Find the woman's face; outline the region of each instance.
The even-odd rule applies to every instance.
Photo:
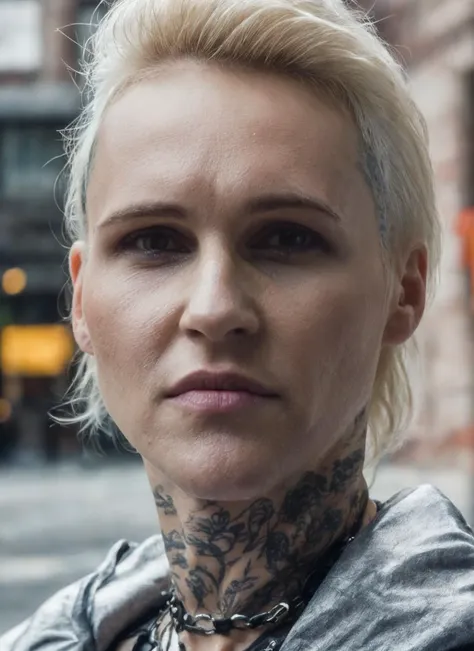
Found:
[[[127,90],[107,111],[97,142],[88,193],[88,252],[78,243],[70,254],[75,285],[74,326],[79,346],[96,357],[100,389],[110,415],[150,467],[193,496],[212,499],[252,499],[303,471],[317,468],[369,400],[389,311],[374,203],[359,163],[357,131],[350,118],[294,81],[263,73],[226,70],[190,62],[171,65]],[[256,397],[243,394],[233,404],[216,403],[210,392],[169,397],[169,390],[187,375],[199,370],[240,373],[265,385],[274,395]]]

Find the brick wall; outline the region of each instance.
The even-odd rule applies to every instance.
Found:
[[[471,313],[466,288],[465,274],[460,264],[460,244],[455,232],[457,214],[464,206],[466,194],[466,132],[465,128],[466,106],[466,73],[474,68],[474,3],[470,0],[388,0],[382,3],[384,12],[392,16],[389,30],[392,42],[408,71],[413,94],[427,121],[430,137],[430,147],[435,173],[438,204],[443,224],[444,244],[439,291],[435,301],[428,311],[419,336],[425,378],[420,387],[420,412],[416,432],[427,443],[436,446],[440,440],[449,440],[472,423],[474,414],[474,362]]]

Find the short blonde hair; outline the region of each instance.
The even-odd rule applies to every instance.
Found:
[[[401,68],[379,37],[367,16],[347,6],[342,0],[116,0],[88,44],[84,69],[87,104],[76,122],[64,133],[70,169],[66,207],[66,226],[72,240],[87,240],[86,189],[97,133],[105,112],[116,96],[135,80],[152,73],[159,64],[184,58],[270,71],[298,78],[334,99],[351,112],[360,134],[363,169],[372,191],[378,213],[383,254],[388,270],[394,270],[413,244],[425,244],[429,257],[429,286],[432,290],[440,249],[440,233],[424,120],[411,98]],[[407,345],[384,349],[380,358],[369,411],[370,454],[374,458],[394,447],[412,412],[412,390],[407,369]],[[99,391],[94,357],[81,353],[68,404],[74,409],[72,417],[62,420],[79,424],[83,432],[103,429],[109,417]]]

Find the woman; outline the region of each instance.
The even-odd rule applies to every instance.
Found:
[[[140,544],[117,543],[99,570],[52,598],[31,619],[0,640],[1,651],[96,649],[252,651],[278,650],[449,651],[474,648],[474,545],[471,531],[451,502],[429,486],[403,492],[382,505],[370,498],[363,472],[367,446],[372,460],[393,446],[410,408],[410,389],[405,364],[406,346],[420,323],[438,259],[439,229],[423,121],[409,95],[401,71],[368,24],[339,0],[123,0],[116,2],[97,32],[87,76],[90,102],[70,136],[71,175],[66,217],[72,238],[70,269],[74,289],[72,324],[83,356],[75,388],[76,422],[93,431],[110,417],[143,459],[157,508],[162,535]]]

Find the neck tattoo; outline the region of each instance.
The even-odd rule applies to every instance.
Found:
[[[181,522],[172,498],[161,485],[155,488],[154,495],[162,524],[164,542],[170,564],[172,588],[165,598],[167,605],[155,626],[153,634],[158,649],[166,649],[162,635],[166,628],[169,640],[173,629],[201,635],[227,635],[234,629],[248,630],[267,626],[272,628],[297,619],[334,563],[362,526],[368,502],[368,491],[362,476],[365,449],[361,447],[332,462],[326,474],[307,472],[294,487],[290,489],[279,504],[267,498],[260,498],[238,513],[232,513],[216,501],[206,501]]]
[[[281,602],[268,611],[250,616],[239,614],[235,614],[227,618],[217,618],[207,614],[198,614],[193,616],[186,612],[183,603],[179,600],[174,589],[166,595],[167,599],[166,606],[162,614],[156,621],[152,633],[152,637],[158,651],[164,649],[160,635],[160,628],[165,614],[169,614],[172,626],[178,635],[183,631],[204,636],[215,635],[228,635],[233,630],[251,630],[266,627],[275,627],[281,624],[295,621],[306,607],[319,586],[331,568],[337,561],[344,550],[354,539],[363,524],[365,512],[364,508],[349,535],[334,543],[321,560],[318,569],[309,574],[301,594],[293,599]],[[179,642],[179,651],[186,651],[185,643]],[[276,649],[276,642],[272,641],[267,648]],[[170,626],[168,626],[169,643],[171,643]]]

